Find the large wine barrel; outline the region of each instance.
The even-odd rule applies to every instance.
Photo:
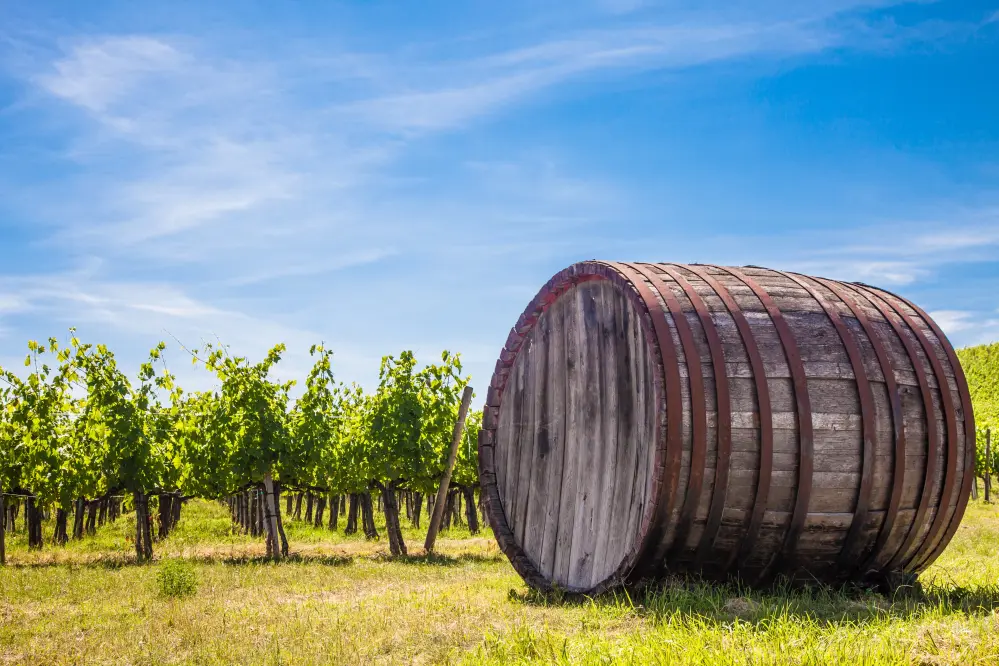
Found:
[[[878,288],[762,268],[588,261],[559,272],[532,301],[508,337],[490,385],[479,444],[481,482],[490,521],[501,548],[527,583],[538,588],[594,593],[622,584],[690,571],[718,579],[736,576],[750,584],[766,584],[781,576],[792,581],[839,582],[905,578],[929,565],[950,541],[964,513],[973,476],[975,429],[967,385],[954,351],[939,327],[915,304]]]

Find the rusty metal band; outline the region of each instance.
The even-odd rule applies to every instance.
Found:
[[[647,266],[635,263],[630,265],[649,280],[666,303],[680,339],[687,369],[691,401],[692,445],[686,494],[674,534],[673,545],[666,559],[671,559],[683,551],[699,502],[704,478],[707,441],[707,412],[700,354],[697,348],[692,331],[681,304],[669,286],[664,283],[661,274],[657,274]]]
[[[773,431],[772,414],[769,387],[761,353],[750,325],[740,307],[727,288],[701,265],[687,265],[686,267],[709,285],[721,299],[733,318],[750,362],[758,401],[760,425],[760,454],[759,473],[754,505],[748,525],[740,547],[734,549],[724,567],[722,574],[736,565],[741,566],[753,552],[759,536],[770,490],[773,464]]]
[[[924,539],[905,566],[911,570],[917,567],[919,562],[931,551],[937,537],[945,526],[947,511],[955,480],[957,460],[957,420],[952,396],[946,374],[934,348],[925,334],[903,308],[892,304],[910,329],[914,332],[922,347],[936,378],[944,410],[946,431],[946,450],[944,482],[939,501],[931,526]],[[935,429],[935,422],[927,425]],[[869,292],[873,288],[865,287]]]
[[[925,369],[918,356],[917,350],[901,326],[892,315],[898,309],[888,301],[883,301],[880,295],[874,291],[855,284],[855,288],[866,296],[888,322],[903,345],[916,375],[926,415],[928,444],[924,477],[916,512],[907,534],[894,555],[885,565],[885,569],[904,568],[899,566],[920,531],[929,505],[931,485],[936,473],[937,453],[940,447],[939,438],[936,426],[936,410]]]
[[[874,456],[876,449],[876,415],[873,391],[864,365],[863,357],[858,341],[853,332],[848,329],[835,307],[811,284],[802,277],[781,271],[775,271],[805,289],[822,308],[834,327],[847,353],[855,378],[860,402],[863,449],[861,475],[853,517],[838,558],[841,565],[848,565],[857,559],[852,553],[867,521],[874,473]],[[846,302],[837,291],[832,291],[841,301]],[[864,329],[868,336],[872,335],[870,331]],[[822,281],[823,286],[829,287]]]
[[[715,384],[717,423],[717,432],[715,476],[707,519],[701,539],[695,554],[694,567],[701,570],[719,531],[727,492],[730,460],[731,456],[731,406],[729,384],[725,365],[724,348],[708,309],[702,298],[680,271],[672,265],[661,263],[660,268],[665,271],[679,284],[692,304],[698,316],[707,341],[712,365]]]
[[[812,416],[806,377],[795,337],[781,311],[768,293],[755,280],[734,268],[723,268],[728,272],[748,286],[762,303],[775,327],[791,374],[797,413],[799,446],[798,479],[795,501],[790,524],[780,551],[763,570],[760,575],[761,580],[767,578],[770,570],[782,570],[785,563],[791,560],[807,518],[813,477],[814,451]]]
[[[970,392],[958,358],[945,334],[934,321],[919,307],[905,298],[893,294],[898,300],[907,305],[920,316],[933,332],[940,343],[954,372],[955,382],[962,405],[963,419],[965,427],[965,456],[962,483],[960,488],[954,513],[942,537],[934,548],[927,553],[921,560],[915,563],[917,569],[925,568],[939,556],[955,533],[964,513],[974,477],[974,473],[968,473],[973,469],[975,458],[976,434]],[[948,394],[950,394],[949,384],[945,382]]]
[[[679,364],[668,323],[662,306],[639,272],[632,265],[619,262],[603,262],[616,270],[633,284],[646,306],[652,320],[664,371],[666,412],[666,460],[664,485],[665,501],[660,493],[656,502],[649,529],[641,546],[634,570],[639,576],[649,568],[657,567],[665,552],[663,541],[675,499],[682,451],[682,428],[683,410]],[[660,418],[660,432],[662,427]]]
[[[877,357],[889,397],[894,441],[894,460],[891,495],[885,517],[874,544],[867,557],[857,569],[863,576],[874,567],[891,533],[901,505],[901,498],[904,487],[906,447],[904,420],[901,403],[901,397],[891,359],[864,310],[843,285],[834,281],[822,278],[813,278],[831,291],[849,308],[856,318],[870,341]]]

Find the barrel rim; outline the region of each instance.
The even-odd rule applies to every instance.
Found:
[[[939,507],[924,541],[906,564],[914,572],[923,571],[938,558],[952,538],[963,516],[970,498],[970,487],[975,473],[968,473],[975,459],[977,443],[973,405],[963,369],[951,343],[934,319],[915,303],[899,295],[881,288],[857,282],[856,286],[867,291],[873,291],[888,295],[914,311],[917,319],[922,320],[937,339],[952,370],[960,404],[965,432],[964,466],[961,483],[956,489],[957,495],[955,508],[949,519],[945,518],[950,500],[945,499],[948,477],[951,482],[951,495],[955,492],[952,475],[956,474],[957,454],[956,436],[958,429],[956,407],[953,403],[953,395],[938,356],[929,349],[925,350],[934,372],[939,374],[938,384],[944,409],[947,429],[946,456],[947,467],[940,498],[943,510]],[[912,318],[899,309],[902,319],[911,325]],[[922,343],[926,335],[911,328]]]
[[[507,556],[515,570],[532,587],[549,592],[558,590],[572,594],[596,594],[618,586],[626,581],[649,546],[648,537],[654,522],[653,517],[662,493],[667,441],[665,411],[662,407],[666,390],[662,357],[654,330],[652,315],[632,280],[612,262],[591,260],[576,263],[554,275],[529,303],[508,336],[495,367],[487,395],[483,421],[478,440],[480,484],[487,510],[487,517],[502,552]],[[584,283],[606,279],[616,286],[629,298],[639,315],[653,367],[653,393],[657,413],[654,443],[656,447],[649,495],[631,551],[627,553],[613,573],[592,587],[576,589],[563,589],[542,573],[517,541],[507,519],[496,481],[494,453],[501,405],[509,376],[523,344],[547,309],[572,288]]]

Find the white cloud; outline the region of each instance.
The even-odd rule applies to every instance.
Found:
[[[26,300],[18,294],[11,293],[5,294],[0,292],[0,316],[5,314],[22,312],[26,310],[29,306]]]
[[[767,24],[751,23],[729,24],[683,24],[583,32],[570,39],[558,39],[488,55],[460,65],[450,64],[431,69],[431,74],[451,81],[446,85],[426,85],[420,89],[366,99],[341,106],[339,111],[356,121],[372,124],[388,131],[405,133],[453,128],[522,100],[530,95],[581,76],[616,69],[638,70],[686,68],[725,59],[766,54],[785,55],[822,50],[836,43],[837,37],[819,26],[801,22],[776,22]]]
[[[231,286],[246,286],[281,278],[324,275],[345,269],[377,263],[399,254],[398,250],[393,247],[370,249],[339,256],[330,256],[317,263],[279,266],[271,269],[265,268],[259,271],[229,280],[227,284]]]
[[[96,244],[131,245],[190,229],[296,195],[295,138],[284,125],[268,125],[266,116],[253,109],[267,109],[267,73],[221,60],[207,61],[163,39],[144,36],[90,38],[73,46],[43,74],[34,77],[45,90],[85,112],[97,125],[97,132],[84,132],[69,152],[73,160],[92,169],[107,170],[109,178],[97,182],[89,213],[97,219],[81,235],[94,237]]]
[[[170,251],[187,260],[225,252],[234,237],[241,248],[256,240],[272,253],[280,249],[263,239],[275,230],[302,229],[302,219],[314,219],[317,206],[327,207],[328,228],[344,222],[338,211],[369,209],[368,193],[384,182],[384,172],[412,136],[461,127],[566,82],[607,72],[686,68],[725,59],[815,52],[843,42],[843,36],[825,22],[855,4],[837,2],[819,6],[810,14],[768,6],[749,19],[738,4],[723,9],[733,14],[684,11],[646,23],[577,31],[502,50],[475,54],[461,61],[386,54],[324,53],[322,57],[291,58],[281,51],[267,59],[233,59],[213,51],[209,42],[188,38],[141,35],[107,36],[64,41],[64,54],[30,76],[41,89],[83,111],[96,125],[97,131],[80,133],[68,155],[88,171],[86,210],[58,210],[61,219],[87,218],[88,224],[72,225],[65,241],[95,250],[147,255]],[[367,253],[385,244],[371,238],[357,246],[336,249],[338,253]],[[327,228],[326,237],[344,242],[337,230]],[[303,96],[302,84],[319,82]]]
[[[856,260],[844,259],[834,263],[816,262],[804,262],[806,272],[812,273],[838,279],[857,281],[879,285],[891,285],[902,286],[911,284],[922,278],[927,277],[930,273],[928,267],[917,262],[884,261],[872,260]]]
[[[936,310],[928,313],[940,326],[950,339],[960,346],[971,346],[989,343],[999,340],[999,318],[995,318],[995,313],[986,311],[942,310]]]
[[[48,97],[38,105],[59,110],[74,132],[64,156],[78,176],[47,183],[35,195],[34,214],[59,221],[47,242],[63,252],[62,265],[49,274],[26,279],[0,278],[0,316],[5,330],[77,325],[132,347],[147,348],[170,332],[191,345],[217,334],[241,353],[257,356],[277,341],[291,346],[287,367],[301,374],[307,363],[303,351],[326,335],[344,376],[370,379],[381,353],[410,344],[433,354],[445,346],[463,350],[483,385],[509,321],[483,323],[499,306],[480,307],[486,294],[526,303],[551,263],[615,249],[592,230],[593,223],[627,219],[632,202],[626,188],[556,155],[499,153],[494,159],[449,158],[448,176],[404,162],[433,133],[466,130],[495,114],[557,94],[560,88],[580,81],[762,57],[783,58],[849,44],[853,38],[831,20],[858,3],[827,2],[809,7],[735,2],[710,11],[694,6],[674,15],[652,16],[642,1],[612,0],[604,8],[624,14],[642,9],[643,23],[602,15],[598,29],[551,32],[492,50],[471,39],[464,59],[441,58],[433,46],[395,45],[377,53],[340,52],[322,43],[319,55],[301,56],[282,49],[233,59],[212,36],[105,35],[62,38],[59,57],[37,64],[25,77]],[[927,231],[897,242],[814,253],[814,238],[795,246],[795,260],[813,272],[884,284],[911,284],[930,275],[934,267],[994,241],[985,222],[961,234]],[[68,271],[86,255],[100,258],[89,271]],[[439,316],[456,310],[460,319],[475,311],[474,325]]]
[[[123,36],[87,41],[72,48],[69,55],[54,62],[52,71],[38,77],[38,82],[51,93],[101,116],[109,113],[118,102],[137,86],[145,84],[148,79],[176,73],[187,64],[187,57],[165,41],[145,36]]]
[[[777,241],[775,245],[785,249],[789,244],[795,247],[792,262],[796,269],[830,277],[880,284],[904,286],[930,279],[944,267],[979,261],[993,261],[999,249],[999,211],[990,204],[976,210],[963,207],[949,207],[942,215],[926,220],[908,219],[846,229],[838,229],[830,233],[808,233]],[[842,237],[872,239],[865,243],[842,242]]]
[[[938,310],[928,313],[940,326],[945,332],[949,335],[965,331],[975,326],[974,318],[979,314],[970,311],[952,310]]]
[[[134,370],[135,362],[160,339],[168,342],[170,366],[188,389],[202,389],[213,385],[214,379],[190,366],[189,358],[175,340],[192,350],[205,343],[220,340],[231,347],[234,353],[260,359],[273,344],[287,343],[288,351],[276,375],[286,379],[299,379],[306,374],[310,365],[308,347],[323,340],[322,334],[284,322],[273,316],[252,316],[238,310],[220,308],[193,297],[177,285],[148,282],[116,282],[77,273],[72,274],[0,279],[0,302],[6,300],[11,292],[19,293],[21,308],[14,315],[28,313],[45,322],[45,331],[35,324],[30,335],[41,340],[53,334],[60,338],[69,327],[77,327],[82,340],[109,342],[113,349],[123,350],[129,362],[126,366]],[[372,368],[378,361],[340,341],[330,340],[336,347],[338,364],[347,369],[347,376],[370,378]]]
[[[906,247],[918,248],[928,252],[939,252],[946,253],[999,245],[999,212],[990,208],[977,214],[979,218],[984,217],[988,219],[987,223],[980,226],[960,228],[952,228],[945,231],[935,231],[918,234],[910,241],[902,240],[900,251],[904,252]],[[943,228],[949,225],[941,224]]]

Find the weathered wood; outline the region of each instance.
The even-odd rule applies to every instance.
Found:
[[[501,547],[531,586],[594,593],[620,583],[688,569],[718,578],[733,573],[751,582],[773,575],[832,582],[918,571],[932,562],[953,535],[970,491],[974,451],[973,416],[964,378],[951,346],[932,320],[914,304],[872,288],[757,268],[583,262],[560,272],[542,289],[512,330],[491,382],[479,441],[483,501]]]
[[[639,292],[641,300],[652,321],[659,359],[662,365],[662,377],[659,383],[665,394],[665,430],[666,442],[673,442],[675,446],[665,446],[665,452],[658,451],[654,471],[657,477],[651,491],[646,494],[652,507],[643,518],[643,525],[647,519],[649,526],[639,557],[638,567],[642,569],[657,568],[662,561],[669,546],[669,531],[672,520],[681,469],[681,455],[683,431],[683,409],[680,366],[667,317],[662,305],[643,277],[631,265],[611,263],[610,267],[624,276]],[[663,448],[657,437],[656,447]],[[657,424],[661,436],[662,425]]]
[[[508,479],[513,470],[504,471],[505,487],[514,492],[501,503],[511,516],[512,533],[526,556],[542,573],[570,589],[583,589],[614,573],[627,549],[631,548],[644,500],[647,467],[639,457],[639,442],[650,430],[655,406],[645,397],[653,380],[647,363],[643,328],[634,309],[604,283],[591,283],[573,290],[540,316],[509,378],[534,399],[530,406],[520,400],[504,401],[499,418],[500,427],[519,422],[517,439],[502,433],[497,440],[506,460],[513,459],[506,443],[519,447],[516,472],[521,478],[515,483]],[[572,423],[566,422],[569,412],[578,415]],[[603,385],[614,386],[614,391],[600,391]],[[620,497],[619,503],[607,502],[607,498]]]
[[[0,566],[6,565],[6,546],[5,537],[7,517],[7,513],[2,484],[0,484]]]
[[[581,407],[580,429],[576,435],[580,439],[579,464],[576,489],[574,525],[572,534],[568,580],[570,588],[588,588],[592,568],[595,502],[604,499],[595,496],[598,491],[600,439],[602,416],[600,412],[600,393],[603,388],[599,383],[597,358],[599,322],[597,318],[596,293],[591,293],[587,290],[579,293],[581,306],[577,312],[575,330],[578,355],[576,359],[580,382],[569,389],[579,391]]]
[[[274,489],[273,479],[271,473],[267,472],[264,477],[264,519],[266,528],[267,536],[266,540],[268,557],[272,558],[276,560],[281,559],[283,554],[281,548],[280,539],[277,522],[277,513],[278,507]]]
[[[960,456],[958,449],[958,424],[955,411],[954,402],[960,402],[960,398],[950,391],[941,391],[946,429],[946,464],[940,502],[945,510],[936,512],[926,537],[910,562],[918,567],[934,551],[936,540],[946,531],[947,519],[953,512],[946,510],[955,488],[960,488],[964,483],[956,483],[958,461]],[[943,368],[948,359],[941,359],[937,351],[940,347],[931,344],[929,340],[935,335],[927,326],[928,317],[914,312],[915,318],[909,316],[904,303],[901,308],[895,303],[895,308],[909,327],[916,335],[929,362],[934,375],[940,384],[944,384],[945,373]]]
[[[444,499],[449,488],[452,474],[456,462],[459,446],[464,432],[465,424],[473,393],[472,386],[465,386],[463,393],[458,415],[454,428],[452,441],[448,459],[439,487],[437,498],[425,542],[425,551],[429,553],[433,551],[437,534],[440,528],[443,515]],[[388,489],[389,494],[396,492],[391,485]],[[399,518],[397,509],[394,517]],[[402,543],[403,554],[405,554],[405,547]]]
[[[579,287],[564,296],[567,310],[564,314],[565,334],[565,402],[564,460],[559,495],[559,508],[552,580],[561,586],[569,586],[572,542],[575,525],[576,501],[580,453],[582,449],[581,432],[582,404],[577,386],[579,382],[578,355],[579,346],[577,332],[579,307],[584,287]]]
[[[567,373],[565,331],[566,327],[565,308],[553,307],[542,315],[548,325],[548,334],[547,342],[549,346],[546,373],[548,384],[546,389],[544,413],[547,419],[541,423],[545,430],[543,434],[548,443],[547,485],[545,489],[544,516],[540,562],[540,570],[545,577],[553,580],[561,503],[566,446],[565,438],[566,428],[566,377]],[[540,500],[536,505],[541,506]]]
[[[698,350],[691,324],[683,314],[683,307],[680,300],[668,285],[664,290],[664,284],[651,269],[637,264],[636,269],[655,285],[657,291],[664,299],[671,314],[671,321],[678,337],[681,361],[688,369],[687,391],[690,395],[691,433],[692,438],[690,459],[686,466],[689,471],[685,488],[685,497],[673,539],[672,551],[674,557],[680,554],[687,545],[687,540],[693,519],[700,501],[703,484],[705,458],[707,454],[707,416],[704,383],[701,373],[688,371],[692,366],[696,367],[702,364],[701,354]]]
[[[611,505],[607,498],[613,498],[618,465],[620,441],[617,437],[617,425],[619,412],[618,389],[618,344],[623,328],[617,313],[621,300],[606,292],[601,292],[596,299],[600,319],[598,333],[596,361],[598,366],[599,380],[596,389],[601,400],[600,406],[601,414],[600,430],[596,434],[604,441],[594,473],[599,480],[599,487],[595,489],[596,509],[593,518],[593,557],[590,574],[590,586],[598,584],[616,568],[617,562],[611,563],[610,571],[606,571],[609,540],[614,526],[610,524]]]
[[[732,567],[745,560],[752,551],[759,536],[765,509],[769,501],[770,485],[770,473],[773,463],[774,439],[771,394],[768,378],[759,350],[758,331],[754,331],[744,311],[733,299],[729,290],[718,278],[703,268],[691,266],[690,270],[706,281],[723,302],[731,316],[748,359],[753,381],[751,390],[760,411],[753,413],[749,421],[750,427],[760,427],[759,437],[750,444],[759,456],[756,476],[753,482],[755,488],[753,509],[745,529],[745,535],[738,548],[729,549],[721,574],[727,573]],[[731,414],[733,430],[742,424],[736,413]],[[760,328],[768,331],[773,329],[772,325]],[[733,450],[737,439],[733,431]],[[726,362],[726,375],[731,375]],[[733,497],[733,501],[739,501],[740,497]]]
[[[539,566],[542,558],[547,500],[546,494],[549,478],[549,461],[551,457],[551,443],[549,437],[548,393],[551,387],[548,376],[551,347],[551,318],[542,318],[536,330],[539,337],[532,350],[531,366],[532,390],[531,421],[535,426],[524,430],[530,437],[531,460],[529,486],[529,493],[524,498],[524,513],[525,535],[521,543],[526,553]]]
[[[866,524],[871,500],[875,450],[877,446],[874,393],[864,366],[863,357],[859,345],[861,337],[860,332],[847,327],[834,305],[838,302],[846,304],[839,296],[834,300],[822,295],[811,283],[802,278],[784,273],[788,277],[806,289],[811,297],[822,307],[832,322],[849,357],[856,379],[856,386],[862,425],[863,449],[860,481],[857,487],[856,505],[854,509],[855,518],[847,529],[847,533],[839,557],[839,563],[844,566],[849,566],[854,559],[855,546],[863,528]],[[851,403],[850,407],[856,410],[856,403]]]
[[[527,508],[531,493],[530,483],[532,472],[536,464],[535,456],[536,430],[534,426],[534,415],[537,365],[535,361],[541,345],[532,340],[524,352],[524,368],[521,374],[523,380],[521,398],[515,422],[522,424],[515,442],[518,458],[518,467],[510,471],[516,475],[511,503],[514,532],[519,544],[524,544],[527,519]]]
[[[794,486],[794,505],[792,518],[785,534],[781,549],[773,557],[760,575],[762,581],[775,569],[787,569],[791,563],[797,543],[807,517],[813,482],[813,429],[815,425],[808,388],[807,376],[800,355],[795,337],[782,311],[769,296],[764,288],[757,284],[754,279],[733,268],[725,270],[748,286],[766,310],[778,333],[792,377],[796,410],[795,415],[795,426],[798,432],[799,452],[797,482]]]
[[[725,373],[725,359],[724,346],[718,334],[704,300],[687,277],[676,267],[665,265],[663,269],[683,291],[696,314],[704,337],[703,343],[708,346],[708,355],[713,373],[713,391],[704,388],[706,402],[705,427],[711,414],[717,418],[717,427],[707,429],[705,455],[715,454],[714,464],[705,471],[711,491],[710,506],[697,548],[694,565],[695,569],[703,567],[709,551],[718,535],[724,508],[731,454],[732,404],[729,381]],[[699,360],[703,358],[703,353],[699,348],[698,355]],[[695,336],[695,344],[701,343]],[[694,390],[692,383],[689,390]]]
[[[991,443],[990,430],[986,430],[985,466],[984,473],[985,482],[984,483],[984,499],[986,503],[990,503],[991,499],[991,477],[992,473],[991,464]]]

